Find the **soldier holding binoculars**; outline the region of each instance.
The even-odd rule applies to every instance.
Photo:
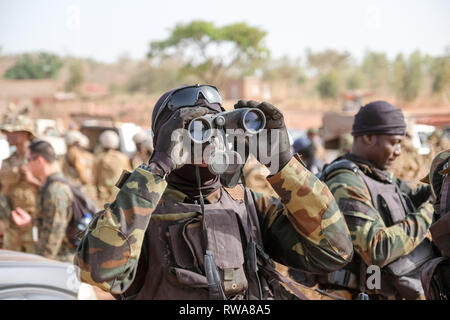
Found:
[[[341,212],[326,185],[307,170],[290,152],[287,132],[282,113],[270,103],[240,100],[233,111],[225,112],[219,91],[211,85],[193,85],[173,89],[165,93],[156,103],[152,117],[152,127],[154,134],[154,151],[148,164],[143,164],[131,173],[125,172],[116,184],[120,190],[115,200],[96,215],[80,243],[75,263],[80,267],[82,280],[97,286],[121,299],[283,299],[292,297],[279,283],[283,282],[300,298],[305,298],[289,279],[285,278],[275,270],[273,260],[290,267],[314,273],[327,273],[341,268],[351,260],[353,253],[350,235]],[[242,174],[242,167],[250,152],[272,171],[268,180],[280,197],[268,197],[247,189]]]

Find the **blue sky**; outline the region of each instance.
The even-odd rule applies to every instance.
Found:
[[[303,56],[307,47],[315,51],[331,48],[350,51],[356,58],[361,58],[366,50],[385,51],[391,59],[399,52],[408,54],[417,49],[432,55],[439,55],[445,52],[446,47],[450,48],[450,0],[393,0],[389,1],[347,0],[316,0],[312,1],[294,0],[228,0],[224,1],[206,0],[183,1],[179,0],[154,1],[122,0],[0,0],[0,45],[4,54],[43,50],[65,55],[88,57],[107,62],[114,62],[120,54],[128,53],[132,58],[145,58],[150,40],[159,40],[167,37],[171,28],[178,22],[188,22],[194,19],[213,21],[219,26],[243,21],[267,31],[266,43],[275,58],[286,54],[292,57]]]

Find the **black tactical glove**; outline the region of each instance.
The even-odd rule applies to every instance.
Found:
[[[283,115],[275,106],[267,102],[258,103],[258,102],[252,100],[248,101],[243,100],[239,100],[234,106],[235,109],[242,108],[258,108],[265,114],[266,120],[266,124],[265,128],[267,131],[267,136],[260,132],[258,135],[258,146],[265,146],[270,159],[274,159],[278,156],[278,166],[272,166],[273,161],[268,162],[267,159],[261,159],[260,149],[257,154],[253,154],[257,160],[267,166],[273,175],[274,174],[283,168],[290,160],[292,156],[288,134]],[[272,130],[277,130],[279,133],[272,138]],[[250,151],[255,150],[254,148],[250,148]]]
[[[183,138],[187,137],[186,132],[178,137],[177,141],[172,141],[172,133],[178,129],[185,129],[189,122],[193,119],[204,115],[208,113],[210,109],[203,107],[185,107],[187,108],[182,108],[175,111],[168,121],[162,125],[157,135],[157,137],[154,143],[154,151],[149,161],[149,165],[154,167],[157,164],[158,169],[162,170],[161,175],[165,176],[174,170],[180,168],[190,160],[190,158],[181,156],[180,151],[182,151],[183,143]],[[190,139],[189,141],[189,147],[190,145]]]

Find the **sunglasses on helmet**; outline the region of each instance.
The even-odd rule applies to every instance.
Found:
[[[220,94],[217,88],[213,86],[209,85],[200,85],[198,84],[193,86],[183,87],[172,92],[164,101],[161,107],[155,117],[154,122],[155,123],[164,109],[167,107],[172,111],[182,107],[190,107],[195,105],[199,98],[203,98],[210,103],[217,103],[222,105],[222,99]]]

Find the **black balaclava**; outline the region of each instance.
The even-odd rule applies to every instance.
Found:
[[[171,172],[166,179],[169,185],[177,189],[194,199],[199,197],[199,189],[195,172],[195,165],[187,164],[182,167]],[[152,113],[152,129],[154,134],[153,141],[157,140],[160,127],[169,120],[171,116],[176,110],[172,111],[166,108],[160,113],[157,124],[154,122],[156,114],[158,113],[168,95],[169,95],[174,91],[186,86],[175,88],[165,93],[156,103]],[[211,173],[207,167],[199,167],[201,184],[200,189],[203,195],[207,195],[216,190],[220,187],[220,183],[219,176]],[[225,111],[220,104],[215,103],[211,104],[207,100],[199,98],[195,106],[200,107],[206,107],[215,113]]]

